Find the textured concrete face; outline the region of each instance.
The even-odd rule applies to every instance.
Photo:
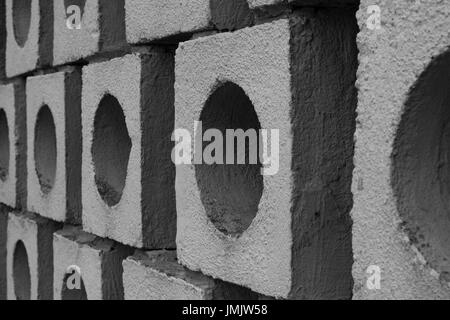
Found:
[[[175,169],[170,159],[172,144],[169,138],[173,129],[173,53],[151,48],[150,52],[130,55],[103,63],[93,64],[83,69],[83,101],[82,106],[83,140],[83,167],[82,174],[83,226],[86,231],[136,247],[159,248],[174,248],[175,234],[174,181]]]
[[[8,300],[51,300],[53,297],[52,289],[53,285],[53,251],[51,239],[53,233],[58,227],[49,221],[30,214],[24,215],[18,215],[14,213],[10,213],[8,218],[7,235],[7,284]]]
[[[176,258],[176,253],[172,251],[159,251],[145,252],[137,251],[134,255],[130,257],[123,262],[124,273],[123,278],[126,300],[208,300],[226,297],[233,300],[242,299],[253,299],[258,298],[256,294],[247,289],[238,287],[230,284],[224,284],[220,281],[205,276],[197,272],[190,271],[178,264]]]
[[[10,84],[4,86],[0,86],[0,99],[1,103],[0,110],[0,180],[0,202],[10,207],[15,207],[16,203],[16,158],[18,155],[16,146],[18,145],[17,137],[15,131],[16,114],[15,109],[14,84]]]
[[[58,65],[77,60],[95,54],[99,49],[100,31],[99,4],[99,0],[84,1],[84,3],[77,1],[72,1],[53,0],[54,18],[54,30],[53,49],[54,65]],[[71,5],[78,5],[81,10],[81,15],[80,28],[75,27],[70,29],[66,24],[68,17],[75,13],[68,14],[67,11]],[[75,21],[68,21],[75,23]]]
[[[62,230],[55,233],[53,238],[54,260],[54,296],[56,300],[116,300],[123,299],[122,270],[122,260],[132,252],[123,246],[116,244],[110,240],[105,240],[84,232],[79,227],[67,227]],[[79,289],[68,286],[69,282],[75,284],[70,278],[74,273],[74,266],[79,268],[77,271],[80,278],[80,285]]]
[[[354,206],[352,210],[354,258],[353,275],[355,280],[354,299],[434,299],[450,297],[448,271],[448,237],[449,231],[447,211],[448,195],[447,183],[448,95],[450,63],[447,50],[449,45],[448,29],[450,13],[448,3],[404,1],[382,1],[376,4],[381,8],[381,29],[370,30],[367,25],[369,15],[367,10],[372,1],[362,1],[358,16],[361,31],[358,37],[360,56],[359,76],[357,83],[359,90],[358,124],[356,135],[355,168],[353,182]],[[369,266],[378,266],[381,271],[381,286],[379,290],[369,290],[365,284],[369,275],[365,272]]]
[[[182,43],[177,51],[176,66],[176,118],[175,127],[190,130],[193,137],[194,121],[203,120],[207,123],[210,104],[217,105],[211,109],[221,113],[220,119],[240,117],[240,129],[256,128],[279,129],[279,171],[274,175],[259,176],[251,170],[225,175],[219,174],[217,168],[189,165],[177,166],[176,188],[177,192],[177,249],[180,262],[192,270],[199,270],[208,275],[247,287],[269,296],[296,298],[348,298],[351,294],[351,254],[349,210],[351,203],[350,190],[353,144],[355,98],[354,79],[356,64],[356,49],[353,44],[356,30],[351,11],[325,11],[316,14],[306,11],[278,21],[240,30],[231,34],[221,34]],[[232,223],[237,219],[226,212],[243,212],[243,208],[232,210],[235,203],[247,203],[252,215],[237,230]],[[220,176],[235,177],[226,182],[240,192],[228,198],[217,196],[230,193]],[[230,116],[232,108],[223,101],[239,103],[239,111]],[[218,129],[229,128],[237,129],[234,124],[221,121]],[[248,97],[251,106],[243,102],[241,91]],[[221,214],[217,215],[210,209],[219,207]],[[331,50],[337,53],[331,58],[327,53]],[[213,98],[220,91],[221,98]],[[245,183],[248,176],[253,183]],[[231,86],[241,89],[223,89]],[[224,227],[217,224],[222,219]]]
[[[130,43],[137,43],[155,40],[208,29],[210,26],[210,8],[209,6],[210,0],[170,0],[166,1],[154,0],[125,0],[127,40]]]
[[[75,69],[69,69],[66,71],[47,75],[28,78],[27,83],[27,95],[28,177],[28,210],[57,221],[67,221],[75,223],[80,222],[81,205],[81,183],[80,179],[81,171],[81,118],[80,114],[81,104],[81,73]]]
[[[33,70],[38,65],[39,53],[39,31],[40,23],[39,0],[21,1],[6,0],[6,28],[7,32],[6,47],[6,75],[10,77]]]
[[[58,65],[82,59],[99,53],[123,48],[125,44],[125,29],[124,0],[95,0],[91,1],[79,0],[65,1],[57,0],[53,0],[54,20],[53,59],[54,65]],[[79,13],[71,10],[73,5],[80,7],[81,21],[75,20],[75,15]]]

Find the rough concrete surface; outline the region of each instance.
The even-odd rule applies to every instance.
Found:
[[[7,234],[7,294],[9,300],[49,300],[53,299],[53,294],[52,290],[53,284],[53,250],[51,242],[52,234],[58,229],[58,225],[45,219],[32,214],[18,214],[10,211],[8,219]]]
[[[18,156],[17,147],[18,143],[15,131],[16,126],[15,123],[16,118],[15,107],[14,84],[0,86],[0,99],[1,103],[0,110],[0,202],[10,207],[15,207],[16,203],[16,183],[17,179],[16,172],[16,157]]]
[[[350,298],[352,281],[350,273],[352,262],[349,213],[351,206],[350,189],[353,151],[354,113],[356,106],[354,82],[356,66],[356,25],[352,10],[326,10],[315,12],[306,9],[287,18],[230,33],[220,34],[182,43],[177,50],[176,61],[175,105],[176,115],[175,127],[193,131],[194,120],[205,120],[205,126],[212,124],[244,129],[261,127],[267,129],[279,129],[280,141],[279,160],[279,172],[272,176],[264,176],[260,185],[257,171],[252,167],[228,168],[230,174],[219,174],[220,168],[213,166],[205,169],[203,165],[177,165],[176,187],[177,195],[177,251],[180,262],[193,270],[199,270],[208,275],[247,287],[263,294],[287,298]],[[237,226],[233,224],[237,219],[231,215],[240,204],[239,211],[250,213]],[[212,98],[221,90],[226,90],[230,106],[220,98]],[[240,122],[226,122],[239,114],[231,107],[239,103]],[[216,104],[223,114],[216,115],[211,103]],[[245,102],[241,92],[245,93],[251,103]],[[222,89],[230,85],[241,89]],[[327,56],[330,50],[336,52],[332,57]]]
[[[70,1],[53,0],[54,18],[53,59],[54,65],[60,65],[86,58],[102,52],[122,49],[125,45],[125,33],[124,4],[124,0],[94,0],[88,1],[84,0]],[[81,19],[79,27],[71,28],[67,27],[66,23],[68,18],[67,9],[72,5],[76,5],[80,7],[81,11]],[[75,22],[73,19],[69,22]]]
[[[447,130],[448,84],[449,57],[447,53],[450,42],[448,27],[450,20],[450,8],[447,2],[425,1],[377,1],[381,10],[381,29],[370,30],[366,24],[369,15],[366,11],[373,1],[363,0],[357,15],[361,31],[358,37],[359,55],[358,85],[359,95],[356,137],[355,166],[353,181],[354,206],[352,210],[354,260],[353,271],[355,299],[448,299],[450,295],[448,272],[448,214],[443,215],[448,199],[446,178],[447,158]],[[366,271],[369,266],[378,266],[381,271],[381,285],[379,290],[369,290],[366,285],[368,275]]]
[[[122,260],[132,253],[131,250],[110,240],[102,239],[94,235],[83,232],[80,227],[70,227],[68,226],[54,234],[53,238],[54,258],[54,294],[55,300],[119,300],[123,299],[122,269]],[[79,267],[81,282],[80,289],[70,290],[67,285],[70,276],[74,274],[73,266]]]
[[[175,251],[152,251],[146,252],[140,251],[136,251],[134,255],[123,261],[124,272],[123,278],[126,300],[208,300],[227,299],[231,300],[246,299],[255,299],[259,296],[247,289],[230,284],[226,284],[219,280],[215,280],[199,273],[191,271],[178,264]]]
[[[147,52],[133,54],[106,62],[89,65],[83,69],[83,99],[82,107],[83,129],[83,184],[82,188],[83,216],[83,225],[86,231],[130,245],[151,248],[173,248],[175,240],[174,167],[170,159],[173,142],[169,141],[173,128],[173,52],[154,48]]]
[[[39,0],[21,1],[6,0],[6,63],[6,76],[11,77],[33,70],[37,67],[39,58],[39,41],[40,15]]]
[[[81,197],[81,114],[81,72],[73,67],[64,71],[47,75],[31,77],[27,79],[27,112],[28,160],[27,164],[28,172],[28,210],[49,218],[62,222],[66,221],[74,223],[80,223],[81,205],[80,201]]]
[[[181,34],[201,31],[210,28],[210,8],[209,6],[210,0],[168,0],[164,1],[156,0],[125,0],[126,23],[127,41],[130,43],[139,43],[161,39]]]

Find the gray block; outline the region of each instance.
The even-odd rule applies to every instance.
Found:
[[[27,78],[27,121],[28,153],[28,210],[53,220],[62,222],[81,223],[81,105],[81,71],[75,68],[68,68],[61,72]]]
[[[302,10],[283,19],[230,33],[217,34],[182,43],[177,50],[176,59],[175,107],[176,117],[175,127],[188,130],[193,138],[194,121],[203,120],[204,128],[279,129],[279,169],[275,174],[262,176],[260,172],[262,165],[177,165],[176,189],[177,193],[177,247],[179,261],[190,269],[202,272],[207,275],[240,285],[269,296],[296,299],[343,299],[351,297],[352,286],[351,269],[352,261],[350,208],[352,204],[351,187],[354,123],[356,103],[355,79],[357,58],[355,39],[357,28],[353,10],[326,9],[316,11]]]
[[[106,239],[102,239],[91,234],[87,234],[78,227],[65,227],[64,229],[55,233],[53,238],[54,258],[54,300],[123,300],[122,267],[122,260],[132,253],[131,249]],[[75,279],[72,281],[70,277],[74,275],[76,271],[80,279],[78,283],[80,287],[76,287],[77,283]],[[68,285],[69,281],[74,287]]]
[[[30,214],[18,214],[10,212],[8,217],[7,236],[7,294],[8,300],[53,300],[53,255],[52,240],[53,234],[60,226],[46,219]]]
[[[123,261],[123,267],[124,269],[123,278],[126,300],[216,300],[220,299],[235,300],[243,299],[248,300],[258,298],[258,295],[245,288],[240,287],[207,277],[198,272],[191,271],[178,264],[175,251],[152,251],[148,252],[136,251],[134,255]]]
[[[381,21],[379,28],[372,22],[377,10],[369,8],[375,3],[363,0],[357,15],[361,31],[358,37],[360,57],[357,85],[359,89],[358,124],[356,132],[355,167],[353,182],[354,206],[352,210],[354,259],[353,271],[355,299],[448,299],[450,295],[449,283],[450,253],[448,243],[449,228],[447,203],[449,198],[447,186],[448,148],[448,96],[450,61],[448,51],[449,44],[448,27],[450,20],[450,9],[447,2],[433,3],[401,1],[385,1],[378,6]],[[373,274],[367,269],[371,266],[377,266],[382,273],[379,290],[372,290],[367,284]]]
[[[102,237],[106,237],[131,246],[158,249],[175,247],[175,192],[174,187],[175,169],[170,157],[173,144],[170,140],[174,124],[173,95],[174,68],[173,53],[161,48],[152,48],[147,52],[137,53],[108,61],[87,66],[83,70],[82,124],[83,130],[83,159],[82,182],[83,220],[84,230]]]

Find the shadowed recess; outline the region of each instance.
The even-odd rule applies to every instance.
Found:
[[[55,125],[52,114],[48,106],[44,105],[40,110],[38,114],[35,129],[34,154],[36,173],[38,177],[42,192],[47,195],[52,189],[54,185],[56,174],[57,148]]]
[[[6,114],[2,108],[0,111],[0,181],[6,181],[8,177],[9,169],[10,150],[9,129]]]
[[[132,144],[129,136],[123,111],[119,103],[116,98],[110,95],[105,95],[100,103],[95,116],[94,125],[94,134],[92,148],[92,154],[95,172],[95,179],[99,193],[107,205],[111,207],[117,205],[121,199],[126,180],[128,163]]]
[[[418,249],[433,269],[439,272],[441,279],[450,282],[450,92],[450,51],[434,59],[412,88],[405,106],[405,111],[400,123],[397,133],[392,160],[393,164],[392,179],[393,186],[397,200],[397,206],[403,222],[403,226],[411,241]]]
[[[88,300],[86,291],[84,283],[82,278],[76,279],[78,280],[75,280],[71,279],[77,275],[73,274],[77,271],[73,271],[73,273],[71,274],[67,274],[64,276],[61,297],[62,300],[73,300],[71,301],[80,300]],[[71,285],[75,285],[73,289],[69,289],[68,284],[68,282],[71,282]],[[79,280],[78,284],[77,282]]]
[[[25,247],[22,241],[18,241],[15,248],[13,259],[13,270],[14,290],[17,300],[30,300],[31,296],[31,284],[30,271],[27,252]]]
[[[31,0],[13,0],[12,13],[13,21],[13,25],[14,35],[17,43],[20,47],[24,47],[26,42],[27,42],[30,29],[31,19]]]
[[[195,165],[197,183],[200,190],[201,199],[208,217],[218,230],[226,234],[236,236],[240,235],[249,227],[257,213],[260,200],[263,190],[263,178],[261,174],[261,165],[259,160],[254,164],[250,164],[250,144],[255,142],[257,156],[259,151],[258,145],[259,139],[252,142],[250,138],[245,138],[245,164],[237,164],[237,158],[239,144],[235,138],[234,149],[234,164],[226,164],[227,152],[233,152],[233,150],[226,150],[226,129],[241,129],[245,131],[255,129],[257,134],[261,128],[257,115],[251,102],[243,90],[235,84],[229,82],[222,85],[210,96],[201,113],[200,120],[203,124],[203,133],[209,129],[218,129],[223,135],[223,164],[199,164]],[[203,151],[208,145],[212,142],[203,142]]]

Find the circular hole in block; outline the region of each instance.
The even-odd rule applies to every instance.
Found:
[[[31,18],[31,6],[32,0],[13,0],[12,12],[13,18],[13,25],[14,35],[17,43],[20,47],[24,47],[26,42],[28,39],[28,35],[30,30]]]
[[[14,289],[15,295],[17,300],[30,300],[31,294],[31,282],[30,271],[27,252],[23,242],[19,240],[16,244],[13,257],[13,271]]]
[[[56,174],[57,149],[55,125],[52,114],[48,106],[44,105],[38,113],[35,129],[34,152],[35,166],[41,189],[44,194],[48,194],[52,189],[54,185]]]
[[[75,270],[71,274],[67,273],[63,279],[63,283],[61,295],[61,300],[88,300],[86,291],[84,283],[81,275],[77,274]]]
[[[111,207],[117,205],[121,199],[126,180],[128,164],[132,143],[128,133],[124,114],[120,104],[116,98],[110,95],[106,95],[101,101],[96,113],[94,123],[94,134],[92,146],[92,154],[95,172],[95,180],[97,187],[99,193],[106,204]]]
[[[397,133],[394,147],[393,158],[392,183],[396,198],[398,210],[403,222],[404,229],[408,234],[412,244],[418,249],[432,267],[448,282],[450,281],[450,96],[449,92],[450,84],[450,52],[435,59],[418,79],[416,83],[411,89]]]
[[[203,135],[207,134],[210,129],[214,129],[222,135],[222,141],[212,138],[208,141],[203,141],[203,163],[195,165],[196,178],[200,193],[202,203],[210,220],[218,230],[227,235],[239,236],[249,227],[257,213],[263,190],[263,177],[261,173],[261,164],[259,160],[259,132],[261,126],[252,103],[242,88],[231,82],[223,84],[214,91],[207,101],[201,113],[202,131]],[[231,135],[228,137],[227,130],[236,130],[240,129],[249,136],[241,136],[240,140]],[[229,142],[234,140],[234,149]],[[209,160],[210,157],[215,157],[215,162]],[[218,147],[215,151],[214,144]],[[218,148],[222,149],[221,153]]]
[[[2,108],[0,111],[0,181],[6,181],[8,177],[9,170],[10,150],[9,130],[8,123],[5,111]]]
[[[66,9],[66,13],[67,11],[67,9],[71,6],[75,6],[79,7],[80,11],[81,18],[83,17],[84,13],[85,6],[86,2],[86,0],[64,0],[64,5]]]

